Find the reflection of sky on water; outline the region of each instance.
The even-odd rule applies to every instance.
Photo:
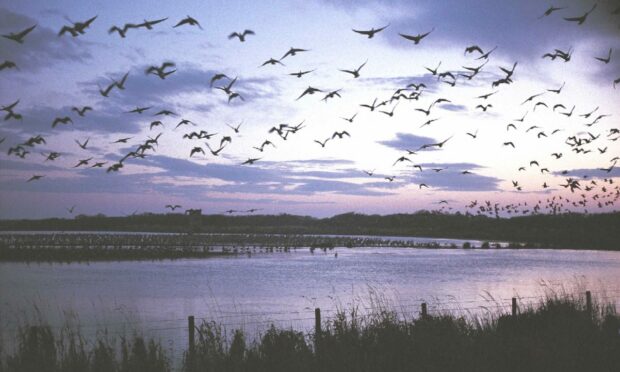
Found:
[[[218,321],[231,327],[242,326],[251,333],[268,326],[270,320],[300,329],[311,329],[314,307],[320,307],[328,319],[336,308],[356,306],[363,311],[375,301],[390,304],[410,315],[417,315],[421,301],[428,301],[431,312],[443,309],[482,312],[481,305],[497,311],[494,301],[485,300],[487,291],[508,310],[511,296],[522,296],[524,303],[535,301],[529,297],[542,295],[545,289],[539,282],[544,281],[558,292],[563,285],[568,291],[580,284],[579,290],[590,289],[597,295],[600,290],[607,289],[610,296],[618,294],[620,279],[620,253],[615,252],[556,250],[449,250],[378,248],[340,249],[336,259],[333,251],[325,253],[319,250],[312,254],[306,249],[291,253],[255,254],[249,259],[245,257],[171,261],[74,264],[31,264],[1,263],[0,268],[2,299],[0,310],[4,327],[14,328],[17,315],[37,304],[47,320],[58,326],[64,310],[72,310],[77,314],[86,334],[105,324],[115,331],[122,323],[137,324],[137,328],[185,347],[186,315]]]

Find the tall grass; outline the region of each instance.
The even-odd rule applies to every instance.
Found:
[[[361,314],[355,307],[338,311],[336,315],[323,323],[319,334],[301,332],[272,326],[250,341],[241,329],[228,334],[225,328],[215,322],[204,322],[197,327],[195,349],[184,353],[181,369],[188,372],[205,371],[255,371],[259,372],[296,371],[438,371],[620,371],[620,319],[613,304],[594,302],[590,313],[583,297],[557,293],[523,309],[515,316],[494,312],[473,316],[464,316],[446,313],[435,315],[408,317],[377,301],[369,313]],[[138,336],[111,340],[103,335],[93,342],[86,342],[77,330],[65,329],[55,335],[47,325],[23,326],[18,332],[16,350],[9,354],[0,350],[0,372],[56,372],[65,371],[156,372],[173,370],[170,358],[158,342]]]

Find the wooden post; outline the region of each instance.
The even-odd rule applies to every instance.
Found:
[[[318,354],[320,346],[319,347],[322,330],[321,329],[321,315],[320,308],[315,308],[315,353]]]
[[[517,315],[517,299],[513,297],[512,300],[512,315],[513,317]]]
[[[427,317],[427,305],[426,303],[422,303],[421,306],[421,317],[423,318]]]
[[[188,316],[188,331],[189,349],[188,356],[189,366],[189,370],[192,371],[194,370],[194,365],[195,343],[195,326],[194,317],[195,316],[192,315]]]
[[[592,315],[592,302],[591,293],[590,291],[586,291],[586,308],[587,312],[591,317]]]

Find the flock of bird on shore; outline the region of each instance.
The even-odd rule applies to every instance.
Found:
[[[612,128],[606,133],[598,131],[596,125],[611,115],[599,112],[599,106],[579,114],[575,105],[552,104],[543,97],[561,95],[564,84],[533,94],[517,104],[525,109],[525,114],[507,124],[506,131],[524,131],[539,139],[559,135],[563,127],[549,128],[525,124],[528,112],[546,109],[556,114],[558,118],[582,117],[586,122],[580,134],[567,137],[564,142],[566,149],[582,156],[591,153],[606,157],[620,138],[620,128]],[[500,214],[561,213],[577,208],[586,211],[590,202],[600,208],[613,205],[620,197],[620,189],[611,175],[603,179],[592,179],[587,175],[578,178],[567,177],[564,183],[557,185],[579,195],[572,198],[558,195],[551,195],[535,204],[519,203],[502,204],[489,201],[473,201],[466,206],[467,210],[480,214],[496,216]],[[413,81],[405,86],[396,87],[391,97],[373,98],[360,104],[360,112],[338,118],[352,124],[361,112],[391,118],[401,103],[405,101],[414,103],[427,94],[425,83]],[[486,68],[497,46],[487,50],[477,45],[470,45],[464,48],[464,54],[474,58],[473,66],[464,66],[462,71],[441,71],[442,61],[435,66],[425,68],[437,81],[453,87],[461,80],[472,80]],[[120,172],[129,159],[143,159],[155,150],[164,131],[142,141],[131,151],[112,164],[89,157],[77,161],[73,168],[104,168],[107,173]],[[251,157],[241,163],[248,166],[260,161],[264,152],[276,150],[279,139],[283,141],[301,131],[307,124],[303,121],[295,125],[284,123],[272,126],[268,131],[268,137],[252,148],[262,156]],[[493,109],[493,97],[502,87],[513,84],[519,63],[515,62],[510,66],[498,66],[502,76],[492,82],[489,91],[475,97],[480,103],[474,109],[483,112]],[[231,131],[230,135],[220,135],[213,143],[205,142],[205,147],[189,145],[188,158],[209,153],[218,157],[242,130],[243,121],[235,125],[227,125]],[[412,160],[418,152],[431,149],[440,150],[449,144],[454,135],[450,135],[440,141],[426,144],[414,149],[403,149],[404,154],[396,159],[392,165],[407,164],[415,171],[430,171],[438,173],[446,169],[438,167],[426,169]],[[229,103],[245,98],[234,88],[239,79],[218,72],[210,78],[210,88],[221,90]],[[163,27],[168,18],[110,26],[108,33],[124,39],[140,29],[151,30],[155,27]],[[149,130],[166,127],[163,120],[180,116],[170,109],[156,110],[152,107],[144,106],[125,112],[134,115],[151,114],[155,120],[150,122]],[[47,144],[43,135],[34,135],[24,142],[13,144],[7,150],[8,155],[23,159],[34,151],[35,146]],[[549,160],[531,160],[528,165],[519,168],[520,172],[535,168],[542,174],[550,173],[568,175],[568,171],[555,171],[550,163],[564,156],[563,150],[557,149],[549,154]],[[85,34],[97,20],[95,16],[84,21],[62,26],[57,37],[79,37]],[[73,114],[50,118],[51,128],[70,124],[94,110],[92,106],[72,107]],[[453,103],[449,98],[437,97],[427,106],[413,108],[427,119],[420,127],[430,126],[439,119],[430,115],[443,104]],[[318,94],[324,102],[341,97],[341,89],[329,91],[310,85],[297,96],[296,102]],[[163,80],[173,76],[177,69],[175,63],[167,61],[162,64],[148,67],[144,72]],[[117,90],[124,90],[129,77],[128,73],[98,89],[102,97],[107,98]],[[1,36],[9,41],[28,46],[28,35],[36,30],[37,24]],[[0,105],[4,121],[25,119],[19,111],[20,98],[13,102]],[[312,51],[308,49],[292,47],[278,59],[270,58],[257,66],[284,66],[282,60]],[[350,130],[337,130],[323,138],[310,140],[322,148],[334,141],[345,140],[353,135]],[[556,49],[544,54],[541,58],[566,63],[571,60],[574,50]],[[181,139],[185,141],[209,140],[219,134],[200,129],[183,134]],[[436,28],[415,35],[399,33],[400,37],[415,45],[428,41]],[[367,60],[357,66],[339,69],[342,74],[356,80],[363,75]],[[376,28],[351,30],[356,34],[371,39],[390,28],[390,24]],[[242,43],[259,36],[252,30],[232,31],[228,37]],[[591,13],[597,10],[597,3],[583,14],[562,19],[579,27],[585,23]],[[202,27],[198,20],[188,15],[171,27]],[[610,64],[615,52],[610,48],[604,55],[592,56],[593,63]],[[620,157],[611,155],[605,165],[599,169],[611,174]],[[545,18],[567,11],[564,7],[551,6],[539,18]],[[292,78],[310,79],[314,69],[288,73]],[[173,129],[198,126],[195,122],[181,117]],[[62,156],[62,152],[52,151],[44,154],[43,162],[53,161]],[[6,60],[0,64],[0,70],[20,68],[13,61]],[[90,138],[74,140],[81,150],[88,150]],[[501,146],[507,150],[519,147],[513,140],[501,141]],[[244,211],[230,210],[224,212],[231,214],[239,212],[253,213],[261,209],[252,208]],[[620,83],[620,77],[610,81],[609,89],[615,89]],[[523,186],[516,180],[512,180],[514,191],[523,191]],[[441,200],[441,210],[451,210],[448,200]],[[26,182],[41,180],[46,175],[34,174]],[[118,138],[114,143],[127,144],[133,137]],[[476,141],[478,131],[462,133]],[[173,211],[182,206],[169,203],[165,207]],[[384,175],[385,182],[393,182],[397,176]],[[362,170],[369,177],[375,177],[375,170]],[[619,8],[610,11],[610,16],[620,16]],[[420,183],[419,189],[432,187],[432,184]],[[540,187],[545,189],[553,187],[545,181]],[[460,174],[466,178],[472,171],[464,170]],[[0,145],[7,139],[2,136]]]

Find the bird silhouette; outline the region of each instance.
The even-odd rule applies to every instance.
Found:
[[[296,56],[298,52],[299,53],[302,52],[306,52],[309,50],[305,49],[291,47],[280,59],[281,60],[289,56]]]
[[[255,163],[257,161],[262,159],[260,158],[249,158],[240,165],[251,165]]]
[[[581,16],[577,17],[568,17],[562,18],[565,20],[571,22],[575,22],[579,25],[582,25],[586,20],[590,13],[591,13],[596,9],[598,4],[596,2],[591,9]]]
[[[90,158],[79,160],[78,163],[72,168],[77,168],[83,165],[88,165],[90,161],[90,160],[94,159],[91,157]]]
[[[368,39],[370,39],[374,37],[376,33],[380,32],[389,27],[389,24],[385,26],[377,29],[373,28],[370,30],[360,30],[352,29],[353,32],[364,35],[368,37]]]
[[[472,45],[465,48],[464,55],[474,53],[472,52],[477,52],[480,54],[484,54],[483,50],[477,45]]]
[[[62,36],[68,32],[72,37],[76,37],[84,34],[86,29],[89,28],[92,23],[98,17],[95,16],[83,22],[71,22],[74,24],[71,26],[63,26],[59,32],[57,36]]]
[[[547,89],[548,92],[557,93],[555,94],[560,94],[565,85],[565,82],[563,82],[561,86],[557,89]]]
[[[141,114],[146,111],[153,107],[150,106],[146,106],[148,107],[137,107],[129,111],[124,112],[126,113],[134,113]]]
[[[410,159],[404,156],[402,156],[397,159],[396,160],[393,164],[393,166],[400,162],[406,162],[404,161],[413,162]]]
[[[428,67],[423,67],[427,70],[434,76],[438,74],[438,70],[442,63],[440,60],[436,68],[432,69]]]
[[[18,32],[0,35],[5,38],[16,42],[20,44],[24,43],[24,38],[37,27],[36,23],[35,25]]]
[[[158,66],[152,66],[148,67],[145,71],[146,75],[151,74],[158,76],[158,77],[163,80],[164,79],[171,74],[177,71],[176,69],[166,71],[168,68],[177,66],[172,62],[165,62]]]
[[[67,116],[63,117],[58,117],[53,120],[52,124],[52,128],[54,128],[59,124],[64,124],[66,125],[73,122],[71,118]]]
[[[274,144],[270,141],[269,140],[265,140],[259,147],[252,147],[255,149],[263,153],[265,146],[270,145],[276,148],[275,144]]]
[[[274,65],[279,64],[283,66],[285,65],[279,60],[272,58],[270,58],[261,64],[261,67],[265,66],[269,64],[270,65]]]
[[[538,19],[549,16],[550,15],[554,12],[559,10],[566,9],[566,7],[558,7],[550,6]]]
[[[332,135],[331,139],[332,138],[333,139],[337,137],[340,139],[341,139],[346,135],[348,137],[350,137],[350,134],[346,131],[340,131],[342,132],[335,131]]]
[[[85,107],[79,108],[74,106],[71,110],[77,113],[80,117],[84,117],[86,112],[88,111],[92,111],[92,107],[88,106],[83,106]]]
[[[366,65],[367,61],[367,60],[356,69],[352,70],[348,70],[340,69],[340,71],[354,75],[353,76],[353,78],[359,78],[360,74],[359,73],[362,68]]]
[[[228,39],[232,39],[236,37],[238,38],[240,42],[245,42],[245,39],[247,35],[255,35],[254,31],[247,29],[240,33],[238,32],[234,32],[228,35]]]
[[[323,92],[320,89],[309,86],[296,100],[298,100],[305,96],[306,95],[312,95],[317,92]]]
[[[165,208],[170,209],[170,210],[173,211],[176,209],[182,208],[182,206],[177,204],[171,205],[173,204],[169,204],[165,205]]]
[[[322,101],[328,102],[326,101],[330,98],[337,97],[341,98],[341,96],[339,93],[340,90],[341,92],[341,89],[337,89],[339,90],[332,91],[325,95],[325,97],[321,99],[323,100]]]
[[[373,176],[375,171],[374,169],[372,170],[363,170],[363,172],[369,176]]]
[[[19,70],[15,62],[7,60],[6,60],[0,64],[0,71],[7,69],[15,68],[15,69]]]
[[[349,123],[353,123],[354,120],[357,115],[357,113],[354,114],[354,115],[349,118],[343,117],[340,118],[342,119],[349,122]]]
[[[196,26],[202,30],[202,28],[199,22],[195,19],[188,15],[183,19],[178,22],[173,28],[175,28],[179,27],[183,25]]]
[[[420,43],[420,41],[426,37],[434,31],[434,27],[432,30],[425,33],[416,35],[410,35],[399,33],[400,36],[406,39],[414,42],[414,45],[416,45]]]
[[[26,182],[29,182],[38,180],[46,176],[42,175],[33,175],[33,176],[29,178]]]
[[[486,100],[487,99],[498,92],[499,91],[496,91],[486,94],[476,97],[477,98]]]
[[[612,49],[613,48],[610,48],[608,53],[607,57],[594,57],[595,59],[604,63],[607,64],[611,61]]]
[[[217,149],[215,149],[211,148],[209,144],[205,142],[205,144],[209,150],[212,155],[215,156],[219,156],[219,154],[225,147],[226,146],[221,143],[219,148]]]
[[[324,148],[326,144],[331,138],[328,138],[323,141],[315,140],[313,141],[318,144],[323,148]]]
[[[127,31],[132,28],[139,28],[139,24],[126,23],[123,27],[113,26],[109,29],[108,30],[108,34],[112,34],[115,32],[117,32],[121,38],[125,38],[126,36]]]
[[[300,70],[299,72],[293,73],[289,73],[289,75],[294,76],[298,77],[296,78],[300,78],[304,75],[312,72],[316,70],[310,70],[304,71]]]
[[[83,142],[79,142],[76,138],[76,140],[74,140],[78,145],[78,146],[84,150],[86,150],[88,144],[90,139],[90,137]]]

